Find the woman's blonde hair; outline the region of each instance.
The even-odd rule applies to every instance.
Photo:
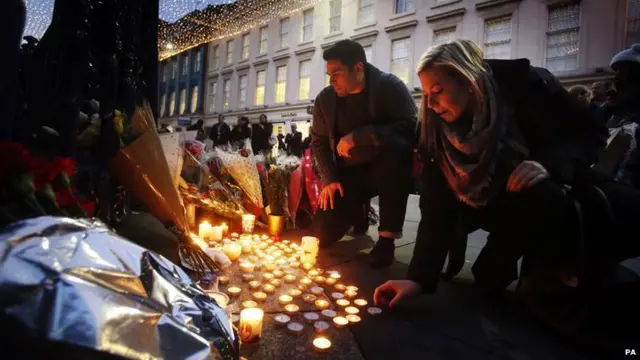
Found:
[[[476,111],[485,112],[483,97],[485,91],[482,85],[482,80],[490,76],[490,70],[485,64],[483,58],[483,51],[478,45],[471,41],[467,40],[454,40],[442,44],[429,47],[426,52],[422,55],[418,63],[417,70],[418,74],[429,68],[441,67],[468,83],[474,95],[476,107]],[[420,145],[428,145],[430,118],[430,112],[427,105],[428,99],[423,92],[419,116],[421,129],[420,134]]]

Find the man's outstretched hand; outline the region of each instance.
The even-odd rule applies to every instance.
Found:
[[[398,302],[419,292],[421,287],[418,283],[410,280],[389,280],[375,289],[374,296],[374,303],[377,305],[387,305],[391,308],[395,307],[398,303]]]
[[[346,158],[350,158],[350,154],[349,153],[355,146],[352,133],[347,135],[342,137],[339,142],[337,146],[337,152],[339,156]]]
[[[333,182],[324,186],[319,196],[319,207],[325,211],[329,209],[334,209],[334,203],[335,195],[336,191],[339,191],[340,196],[344,196],[344,191],[342,186],[340,182]]]

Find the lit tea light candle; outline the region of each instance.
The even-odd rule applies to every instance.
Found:
[[[259,259],[256,255],[252,255],[247,257],[247,261],[254,263],[254,264],[259,261]]]
[[[330,328],[329,323],[328,323],[324,321],[316,321],[313,325],[315,331],[319,333],[323,333],[327,331]]]
[[[326,309],[321,311],[322,316],[330,320],[336,317],[337,315],[336,311],[330,309]]]
[[[253,274],[243,274],[242,277],[244,282],[249,282],[254,280],[255,279],[255,275]]]
[[[312,312],[308,312],[303,315],[303,316],[307,322],[312,323],[314,323],[320,319],[320,317],[318,313]]]
[[[324,352],[329,350],[331,347],[331,341],[325,337],[318,337],[313,340],[313,345],[315,350],[320,352]]]
[[[301,324],[297,322],[290,322],[287,326],[288,331],[293,334],[296,335],[297,335],[301,334],[304,329],[304,325]]]
[[[296,276],[292,274],[288,274],[284,276],[284,281],[287,283],[292,283],[296,280]]]
[[[281,270],[278,269],[273,271],[273,275],[277,278],[281,278],[284,274],[285,273]]]
[[[318,298],[315,295],[311,294],[304,294],[302,297],[303,301],[309,303],[313,303]]]
[[[265,241],[269,239],[269,237],[265,234],[264,234],[260,237],[261,239],[261,240]]]
[[[312,284],[313,281],[309,278],[307,277],[305,277],[300,280],[300,283],[307,286],[311,284]]]
[[[315,286],[310,289],[310,290],[312,294],[317,295],[321,295],[323,292],[324,291],[323,288]]]
[[[266,284],[262,286],[262,291],[268,294],[275,292],[275,286],[271,284]]]
[[[350,323],[358,323],[362,320],[361,319],[358,315],[352,314],[351,315],[347,315],[346,318],[349,322]]]
[[[264,273],[263,272],[262,277],[265,281],[269,281],[275,278],[275,276],[271,273]]]
[[[257,302],[251,300],[247,300],[242,303],[242,306],[245,308],[254,308],[258,306]]]
[[[286,246],[290,245],[291,243],[291,241],[289,240],[282,240],[281,243]]]
[[[262,264],[264,265],[263,266],[264,270],[269,271],[274,271],[276,267],[276,264],[272,262],[266,262]]]
[[[276,287],[279,287],[281,284],[281,280],[277,279],[273,279],[269,281],[270,284]]]
[[[346,307],[350,305],[350,301],[345,299],[338,299],[337,301],[336,299],[336,304],[341,307]]]
[[[297,289],[298,289],[304,292],[305,291],[307,291],[308,286],[303,284],[299,284],[297,285]]]
[[[266,300],[268,295],[264,292],[254,292],[252,295],[255,300],[261,302],[265,301]]]
[[[229,295],[234,297],[239,295],[241,291],[241,288],[234,286],[232,286],[227,289],[227,292]]]
[[[345,291],[344,295],[348,298],[355,298],[358,294],[357,292],[349,290]]]
[[[380,308],[376,307],[371,307],[367,310],[370,315],[376,316],[380,314],[381,314],[382,310]]]
[[[358,290],[358,287],[354,286],[347,286],[346,289],[348,291],[358,292],[359,288]]]
[[[241,249],[242,249],[242,253],[247,254],[251,253],[252,251],[252,247],[249,245],[243,245]]]
[[[307,270],[311,270],[313,268],[313,264],[306,262],[302,264],[303,269]]]
[[[336,300],[342,299],[344,298],[344,294],[337,292],[335,292],[331,294],[331,297]]]
[[[300,296],[302,293],[302,291],[298,289],[291,289],[288,294],[294,298],[300,297]]]
[[[289,304],[285,305],[284,308],[285,311],[290,314],[294,314],[298,312],[300,308],[299,307],[298,305],[289,303],[291,304]]]
[[[241,262],[239,266],[240,266],[240,270],[244,273],[251,273],[254,271],[255,267],[255,263],[250,262],[248,261],[244,261],[246,262]]]
[[[221,276],[219,276],[218,279],[219,284],[223,285],[227,285],[228,284],[230,280],[229,276],[223,275]]]
[[[339,291],[344,291],[346,290],[346,286],[340,283],[334,285],[334,288]]]
[[[294,268],[298,268],[300,267],[300,263],[296,261],[292,261],[291,263],[290,261],[290,267]]]
[[[355,315],[359,313],[360,310],[358,308],[351,306],[347,307],[343,310],[348,314]]]
[[[230,234],[230,236],[232,239],[235,238],[237,239],[239,236],[239,234],[235,232],[234,232]]]
[[[231,243],[224,244],[223,247],[223,251],[231,261],[233,261],[240,257],[242,250],[241,246],[238,244],[234,242],[229,242]]]
[[[336,316],[332,320],[337,329],[338,328],[343,328],[348,325],[349,321],[344,317],[340,316]]]
[[[240,315],[240,319],[239,334],[241,340],[246,343],[255,342],[261,338],[262,329],[264,313],[262,309],[256,308],[248,308],[241,311]]]
[[[259,288],[260,288],[261,284],[259,281],[253,280],[255,281],[250,281],[248,285],[250,289],[255,290]]]
[[[242,234],[239,236],[239,240],[241,244],[242,245],[250,245],[252,240],[252,235],[248,234]]]
[[[336,279],[332,278],[326,278],[325,283],[326,285],[331,286],[335,285],[337,281]]]
[[[281,305],[285,305],[290,303],[293,299],[290,295],[283,295],[279,296],[278,300]]]
[[[221,241],[223,238],[223,230],[222,226],[212,226],[210,232],[210,240],[213,241]]]
[[[333,279],[337,280],[341,278],[341,275],[337,272],[333,271],[329,273],[329,277]]]
[[[283,326],[287,324],[291,319],[288,315],[284,314],[278,314],[276,315],[275,315],[274,319],[277,325]]]
[[[199,228],[198,235],[201,239],[205,241],[209,241],[211,240],[211,236],[212,226],[209,222],[203,221],[203,222],[199,224]]]
[[[276,263],[277,265],[282,268],[283,267],[288,266],[288,262],[286,259],[282,258],[281,258],[276,261]]]
[[[245,214],[243,215],[242,216],[242,229],[245,234],[249,234],[253,232],[255,224],[255,219],[256,219],[255,215],[251,214]]]
[[[325,283],[326,278],[322,276],[316,276],[314,280],[317,284],[321,284]]]
[[[315,277],[319,275],[319,271],[315,269],[308,271],[308,275],[311,277]]]
[[[330,304],[329,303],[329,302],[323,299],[319,299],[314,302],[315,307],[319,310],[323,310],[328,308]]]
[[[354,305],[362,307],[368,305],[368,302],[364,299],[356,299],[355,301],[354,299]]]
[[[293,253],[294,251],[293,249],[289,248],[285,248],[284,251],[285,254],[289,255]]]

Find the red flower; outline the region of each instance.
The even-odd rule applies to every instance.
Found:
[[[241,149],[240,151],[240,155],[244,157],[248,157],[249,155],[249,153],[247,149]]]
[[[41,157],[35,156],[28,159],[28,167],[33,176],[35,188],[38,189],[42,188],[44,185],[51,184],[59,172],[55,170],[53,163]]]
[[[29,152],[22,144],[15,142],[0,142],[0,179],[4,179],[8,175],[13,172],[17,172],[26,171],[28,168]]]
[[[79,206],[83,208],[83,209],[86,213],[88,217],[93,217],[95,209],[96,203],[92,201],[88,200],[78,200],[78,202]]]
[[[56,175],[63,171],[70,177],[74,174],[75,170],[75,162],[74,160],[70,158],[65,158],[57,157],[53,159],[54,168],[56,172],[57,171]]]
[[[62,190],[56,192],[56,201],[60,208],[66,208],[71,207],[75,205],[77,205],[77,200],[75,196],[71,191]]]

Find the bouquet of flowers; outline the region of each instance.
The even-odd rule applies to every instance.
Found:
[[[266,196],[269,206],[272,215],[279,215],[284,216],[288,224],[292,223],[294,217],[289,208],[289,186],[292,172],[299,166],[295,164],[287,164],[285,165],[270,165],[265,177],[265,188]]]
[[[51,159],[31,153],[20,143],[12,142],[0,142],[0,210],[0,226],[4,226],[19,220],[47,215],[74,217],[78,218],[93,214],[95,205],[91,202],[79,199],[76,195],[75,187],[70,182],[75,170],[75,163],[72,159],[56,157]]]

